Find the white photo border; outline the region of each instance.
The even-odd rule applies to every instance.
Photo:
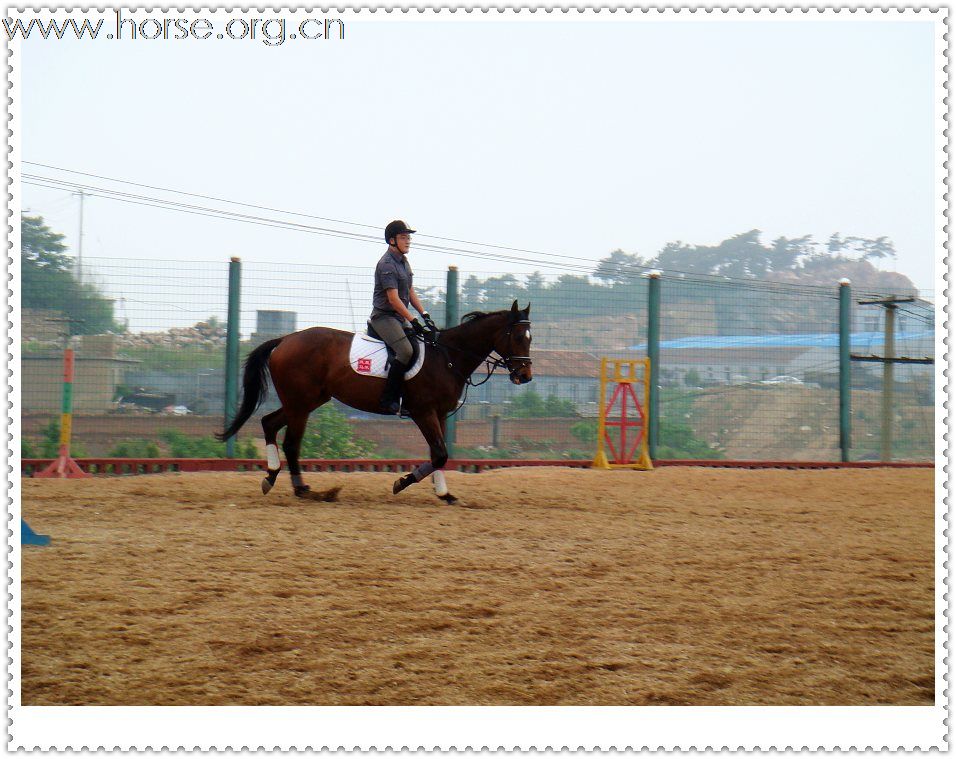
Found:
[[[777,20],[783,23],[807,18],[834,20],[931,20],[935,21],[936,99],[936,399],[936,704],[930,707],[35,707],[20,704],[20,512],[20,302],[19,281],[20,145],[20,46],[7,43],[7,181],[8,193],[7,322],[7,554],[7,750],[121,749],[126,750],[259,748],[288,750],[478,749],[700,750],[712,749],[948,749],[948,676],[948,501],[949,448],[947,432],[948,366],[948,247],[948,7],[700,7],[550,6],[532,7],[414,6],[337,6],[317,9],[347,14],[349,20],[393,18],[398,23],[414,13],[417,21],[431,18],[471,20],[511,18],[525,23],[552,20],[708,21]],[[18,6],[6,10],[7,17],[25,11],[90,16],[110,10]],[[188,8],[208,15],[225,12],[221,7]],[[291,15],[310,9],[280,7]],[[148,9],[123,8],[131,13]],[[244,9],[230,8],[232,16]]]

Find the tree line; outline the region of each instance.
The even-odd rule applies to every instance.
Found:
[[[679,241],[666,244],[656,255],[647,258],[618,249],[601,259],[590,273],[566,273],[549,280],[540,271],[519,277],[510,273],[480,277],[472,274],[461,283],[459,311],[493,310],[507,306],[514,299],[533,303],[536,320],[560,321],[622,313],[645,313],[647,287],[643,275],[655,268],[668,273],[668,305],[677,309],[707,302],[726,306],[728,329],[741,329],[739,307],[744,294],[765,283],[770,294],[775,283],[834,286],[837,279],[846,276],[860,285],[901,294],[912,294],[916,289],[904,275],[878,270],[872,262],[896,257],[895,247],[886,237],[871,239],[834,234],[821,244],[809,236],[794,238],[780,237],[765,245],[761,240],[761,230],[754,229],[728,238],[715,245],[691,245]],[[21,215],[21,244],[22,304],[24,308],[57,310],[68,316],[70,334],[96,334],[125,331],[125,326],[115,320],[113,302],[92,284],[77,281],[63,235],[50,229],[41,216]],[[791,303],[779,320],[794,318],[812,319],[817,310],[824,307],[818,294],[808,290],[804,299],[797,288],[792,288]],[[445,294],[439,288],[420,288],[419,295],[436,318],[444,314]]]

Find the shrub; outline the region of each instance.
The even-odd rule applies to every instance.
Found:
[[[356,436],[344,413],[330,405],[325,405],[312,415],[303,437],[300,453],[301,458],[362,458],[369,457],[375,449],[375,444],[371,441]]]
[[[188,436],[176,430],[166,430],[160,433],[160,438],[168,445],[170,457],[179,458],[226,458],[226,443],[218,441],[212,436]],[[254,442],[250,439],[236,440],[235,455],[239,458],[258,458],[259,454]]]
[[[161,454],[159,447],[155,442],[141,439],[121,441],[110,450],[109,456],[119,458],[159,458]]]
[[[60,423],[57,419],[53,419],[40,430],[40,439],[35,445],[24,439],[20,449],[24,451],[23,442],[34,456],[30,457],[47,458],[56,458],[59,454]],[[82,443],[71,441],[71,456],[76,457],[82,457],[86,455],[86,450]]]

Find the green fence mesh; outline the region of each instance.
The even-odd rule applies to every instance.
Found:
[[[226,449],[211,436],[221,428],[224,412],[228,263],[85,259],[81,288],[62,293],[47,282],[32,280],[23,285],[21,382],[24,455],[54,455],[62,380],[62,349],[69,338],[76,351],[74,456],[221,456]],[[838,287],[813,287],[665,273],[661,278],[659,388],[660,402],[659,458],[778,460],[839,460]],[[627,272],[603,279],[555,270],[530,275],[460,271],[459,313],[507,308],[514,299],[531,304],[535,382],[518,388],[500,374],[470,392],[457,418],[456,457],[560,459],[592,458],[595,451],[600,357],[644,358],[648,339],[648,278]],[[366,268],[243,262],[240,310],[241,356],[264,340],[318,324],[350,331],[363,330],[371,306],[372,272]],[[321,456],[424,457],[427,449],[412,421],[364,414],[334,403],[318,417],[304,454]],[[933,367],[925,364],[899,364],[893,370],[892,457],[925,461],[933,457]],[[883,368],[879,362],[852,362],[852,459],[880,458]],[[919,295],[895,310],[895,355],[933,357],[933,305]],[[876,293],[854,293],[851,330],[854,355],[883,355],[884,308],[854,303]],[[415,287],[440,325],[444,322],[447,273],[416,268]],[[236,455],[262,455],[261,433],[255,418],[240,433]],[[259,414],[277,406],[273,394]]]

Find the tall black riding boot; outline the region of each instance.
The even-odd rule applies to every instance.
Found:
[[[386,381],[385,388],[379,402],[380,407],[383,413],[394,415],[399,414],[401,408],[400,403],[401,389],[405,372],[407,371],[408,367],[400,362],[393,360],[390,366]]]

